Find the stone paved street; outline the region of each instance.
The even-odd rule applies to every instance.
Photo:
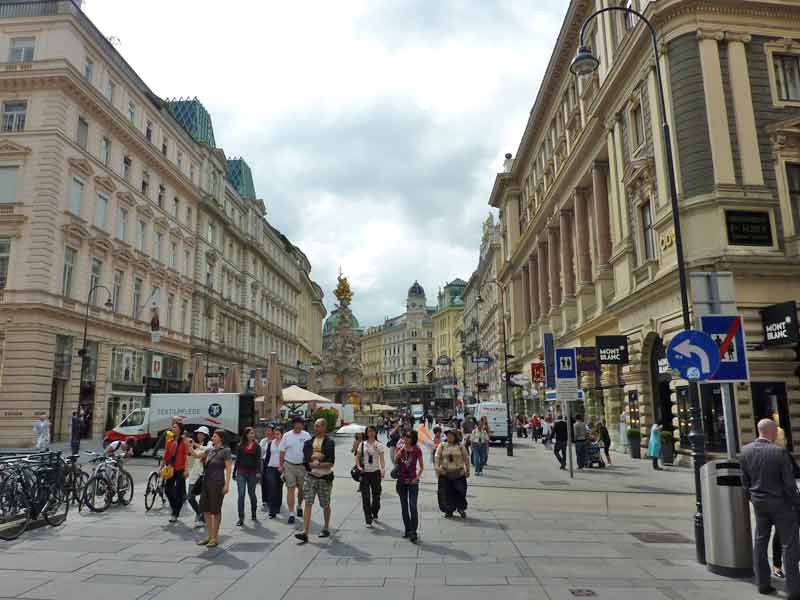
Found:
[[[384,599],[483,599],[499,592],[503,598],[555,600],[578,597],[695,600],[702,598],[754,598],[753,585],[713,575],[693,561],[694,546],[691,541],[692,495],[633,491],[627,488],[638,485],[657,487],[647,463],[622,460],[612,469],[579,474],[575,483],[538,486],[534,483],[569,479],[541,449],[518,448],[515,458],[507,458],[503,449],[493,449],[485,477],[471,479],[468,519],[446,520],[438,513],[433,479],[427,476],[420,495],[421,543],[415,546],[404,540],[398,502],[391,482],[385,481],[381,522],[374,530],[365,529],[355,483],[346,475],[351,463],[345,445],[340,444],[334,496],[334,536],[329,540],[318,539],[320,515],[315,512],[311,544],[298,548],[284,516],[275,521],[246,522],[244,529],[235,527],[235,488],[226,500],[220,549],[208,550],[194,545],[202,530],[193,530],[188,515],[177,525],[167,524],[168,511],[157,506],[145,513],[142,499],[144,478],[152,465],[148,459],[135,459],[130,466],[138,484],[132,507],[111,509],[103,515],[72,513],[66,525],[58,529],[42,527],[28,533],[15,543],[0,543],[0,597],[51,600],[66,598],[99,599],[176,599],[257,598],[299,600],[308,598],[347,599],[366,594]],[[677,534],[667,543],[651,543],[635,535],[648,532]],[[689,480],[689,470],[681,469],[663,476]]]

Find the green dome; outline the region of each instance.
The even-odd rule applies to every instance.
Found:
[[[339,308],[335,308],[326,320],[323,327],[323,336],[327,336],[333,334],[336,330],[339,319],[341,313]],[[351,313],[352,314],[353,328],[357,330],[360,329],[360,325],[355,315]]]

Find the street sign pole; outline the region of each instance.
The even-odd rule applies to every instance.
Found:
[[[726,443],[727,457],[731,459],[735,458],[736,452],[736,443],[735,436],[736,428],[733,417],[733,408],[731,388],[733,384],[727,383],[721,384],[721,395],[726,435]]]
[[[566,409],[561,411],[566,415],[567,433],[567,448],[569,463],[570,478],[574,478],[573,462],[571,408],[571,403],[577,400],[577,357],[575,348],[556,348],[555,353],[555,369],[557,393]]]
[[[569,400],[565,400],[564,403],[566,407],[565,414],[566,414],[567,430],[568,435],[567,446],[568,457],[570,478],[574,478],[573,453],[572,428],[571,413],[571,409]]]

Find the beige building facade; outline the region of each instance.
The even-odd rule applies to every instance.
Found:
[[[193,355],[208,354],[208,340],[214,344],[208,366],[249,368],[266,365],[267,352],[282,348],[287,369],[297,360],[298,303],[303,265],[297,248],[289,249],[264,221],[264,204],[243,188],[234,170],[242,166],[215,146],[209,119],[207,132],[187,121],[176,101],[161,101],[77,7],[68,1],[9,4],[0,20],[0,59],[5,60],[0,77],[0,431],[0,446],[24,446],[32,444],[32,421],[40,414],[51,415],[53,439],[66,439],[71,412],[80,409],[86,416],[86,434],[98,436],[134,407],[144,405],[153,391],[186,391]],[[157,304],[161,340],[151,339],[151,318]],[[211,221],[216,224],[216,238],[206,239]],[[87,338],[84,361],[77,355]],[[257,291],[267,289],[266,307]]]
[[[800,6],[797,2],[633,0],[627,4],[643,11],[656,27],[661,52],[654,58],[645,25],[618,13],[607,13],[591,22],[587,39],[600,59],[600,70],[588,81],[579,81],[569,71],[582,21],[593,11],[610,4],[604,0],[572,0],[515,157],[496,179],[489,203],[501,210],[502,246],[501,280],[513,366],[528,373],[532,361],[542,358],[542,333],[553,332],[560,346],[594,346],[597,334],[625,334],[630,342],[630,365],[582,373],[581,385],[587,392],[586,410],[590,418],[606,420],[615,442],[636,413],[643,429],[658,421],[673,432],[681,447],[689,445],[686,384],[664,367],[664,349],[682,326],[673,230],[661,120],[664,116],[670,124],[687,265],[691,271],[728,271],[734,274],[737,310],[745,319],[751,382],[734,386],[739,443],[754,439],[754,423],[763,416],[776,416],[793,441],[800,439],[798,363],[792,349],[765,347],[760,311],[766,306],[800,297],[798,246],[800,202]],[[703,385],[701,401],[708,451],[724,451],[725,443],[719,385]],[[658,60],[664,75],[668,114],[660,115],[654,59]]]
[[[456,278],[445,285],[439,293],[436,312],[431,317],[433,330],[434,388],[434,397],[437,411],[446,414],[457,411],[457,404],[460,399],[458,382],[463,380],[463,370],[462,349],[460,336],[464,310],[463,293],[467,283],[461,279]]]
[[[382,390],[384,383],[383,371],[384,361],[384,345],[383,326],[367,327],[361,338],[361,362],[363,378],[364,393],[365,397],[364,402],[368,404],[382,403]]]

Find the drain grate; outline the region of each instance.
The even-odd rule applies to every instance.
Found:
[[[583,589],[579,588],[577,589],[569,589],[570,593],[575,597],[596,597],[597,595],[595,591],[591,589]]]
[[[569,483],[565,481],[558,480],[556,481],[540,481],[541,484],[547,486],[565,486],[569,485]]]
[[[272,545],[270,543],[254,542],[241,542],[233,544],[227,548],[227,552],[265,552],[270,549]]]
[[[641,542],[653,544],[690,544],[692,540],[681,534],[673,532],[630,532],[630,534],[640,540]]]

